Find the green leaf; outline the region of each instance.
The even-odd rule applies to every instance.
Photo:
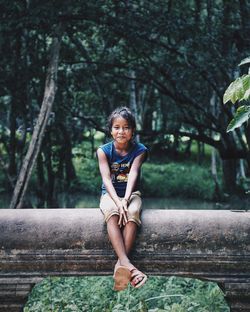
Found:
[[[244,98],[245,93],[247,92],[250,87],[250,75],[243,75],[232,82],[226,90],[223,97],[223,102],[224,104],[230,101],[234,104],[239,100],[243,100]]]
[[[242,80],[243,85],[244,95],[240,100],[240,101],[243,100],[247,100],[249,98],[250,86],[250,75],[246,75]]]
[[[250,98],[250,88],[245,92],[244,97],[244,98],[242,99],[247,100]]]
[[[249,119],[250,115],[250,106],[244,106],[246,105],[242,106],[241,106],[238,108],[234,117],[229,124],[227,128],[227,132],[232,131],[236,128],[240,127],[241,125]]]
[[[248,58],[243,59],[238,66],[239,66],[250,63],[250,57],[246,57]]]

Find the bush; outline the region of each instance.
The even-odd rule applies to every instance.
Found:
[[[101,193],[101,178],[98,166],[97,160],[95,159],[81,158],[77,158],[75,161],[76,172],[78,177],[78,188],[80,188],[83,193],[96,195]]]
[[[148,197],[173,197],[212,200],[213,198],[214,186],[214,182],[208,168],[199,166],[199,165],[192,163],[179,163],[159,164],[146,162],[142,168],[142,180],[141,187],[144,194]],[[78,177],[79,184],[78,185],[82,192],[95,195],[100,194],[101,184],[101,177],[99,171],[98,164],[96,159],[80,158],[76,158],[75,161],[76,170]]]
[[[143,171],[142,178],[142,188],[144,193],[149,197],[172,197],[174,196],[184,198],[193,198],[210,200],[213,198],[214,184],[212,177],[208,169],[199,166],[195,164],[178,163],[162,164],[157,164],[145,163],[142,170]]]

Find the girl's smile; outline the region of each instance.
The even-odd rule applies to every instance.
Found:
[[[129,124],[127,120],[121,117],[118,117],[113,120],[113,122],[111,132],[111,134],[115,142],[116,142],[119,144],[125,145],[130,142],[133,136],[134,130]]]

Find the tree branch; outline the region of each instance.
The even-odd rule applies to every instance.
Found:
[[[28,151],[25,157],[17,180],[12,198],[10,204],[10,208],[22,208],[23,201],[34,165],[38,155],[47,123],[49,118],[52,106],[55,96],[57,85],[57,73],[58,69],[59,55],[61,36],[61,27],[60,25],[56,28],[53,40],[51,46],[51,52],[50,63],[48,68],[45,86],[44,96],[39,115],[37,121],[29,146]]]

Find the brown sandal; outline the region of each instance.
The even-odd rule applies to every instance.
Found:
[[[131,277],[131,273],[129,269],[127,267],[123,266],[118,266],[115,271],[114,274],[114,290],[119,291],[121,291],[127,288],[129,281],[130,283]]]
[[[139,288],[144,285],[147,279],[147,276],[143,273],[137,269],[135,268],[131,270],[131,277],[130,284],[135,288]]]

